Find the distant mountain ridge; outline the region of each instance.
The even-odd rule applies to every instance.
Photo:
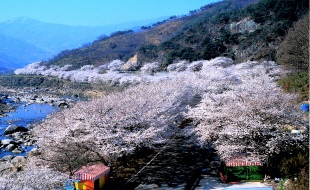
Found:
[[[50,59],[53,56],[64,50],[77,48],[83,45],[93,41],[102,35],[108,35],[115,31],[127,29],[137,30],[143,25],[148,25],[163,19],[164,17],[153,19],[106,26],[96,26],[92,27],[88,26],[73,26],[40,22],[34,19],[24,17],[20,17],[0,23],[0,68],[20,68],[32,62]]]
[[[0,34],[0,41],[1,39],[0,48],[0,58],[1,58],[0,62],[2,67],[9,68],[17,68],[21,66],[24,66],[34,61],[39,59],[40,60],[46,58],[50,55],[49,52],[45,51],[46,50],[41,49],[34,45],[18,39],[6,36]],[[5,60],[7,61],[2,61]]]

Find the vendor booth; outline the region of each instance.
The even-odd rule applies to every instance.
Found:
[[[75,184],[75,188],[78,190],[102,190],[104,186],[107,182],[109,177],[110,167],[104,165],[104,164],[101,163],[99,164],[88,166],[84,166],[79,170],[76,172],[74,176],[76,180]]]
[[[239,154],[239,155],[232,158],[226,162],[225,161],[225,165],[220,173],[220,175],[222,182],[227,183],[225,182],[246,181],[258,181],[263,180],[264,176],[264,173],[262,169],[262,164],[259,160],[252,157],[252,158],[247,157],[246,154]]]

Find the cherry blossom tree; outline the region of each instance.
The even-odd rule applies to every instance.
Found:
[[[129,88],[123,92],[119,92],[106,95],[99,99],[93,100],[86,103],[82,102],[77,104],[71,109],[67,109],[57,113],[52,114],[49,118],[35,128],[35,133],[38,139],[38,145],[41,151],[41,157],[51,166],[63,171],[68,170],[73,171],[76,161],[81,163],[100,160],[105,163],[127,154],[132,154],[138,147],[147,147],[154,148],[154,145],[165,143],[178,130],[177,126],[183,120],[184,114],[188,108],[187,106],[195,94],[195,90],[181,80],[169,80],[160,82],[147,84],[142,84]],[[75,160],[71,158],[85,157],[85,160]]]
[[[143,72],[141,73],[148,74],[152,74],[156,72],[160,71],[160,64],[158,62],[155,62],[151,63],[147,63],[142,66],[140,70]]]
[[[182,61],[175,63],[168,66],[167,69],[169,72],[173,72],[174,71],[178,72],[185,71],[187,68],[189,64],[187,61]]]
[[[28,163],[28,165],[26,169],[22,171],[9,173],[9,174],[2,175],[0,178],[0,190],[36,190],[47,189],[62,190],[63,188],[63,184],[67,176],[67,175],[64,174],[53,170],[49,168],[41,166],[37,166],[30,163]]]
[[[281,151],[289,144],[303,145],[299,142],[308,142],[307,135],[292,136],[287,129],[287,126],[292,126],[296,129],[303,129],[307,134],[308,128],[307,120],[296,108],[295,95],[284,93],[277,85],[276,81],[282,72],[274,62],[248,62],[236,64],[229,58],[219,57],[208,61],[203,60],[190,63],[182,61],[171,66],[168,72],[157,72],[157,63],[145,64],[142,68],[142,74],[119,73],[119,70],[124,63],[117,60],[101,67],[86,66],[79,70],[69,71],[60,67],[48,68],[56,71],[48,74],[79,81],[92,81],[103,80],[110,84],[118,85],[123,84],[129,86],[125,90],[104,95],[100,98],[78,103],[73,107],[51,115],[34,129],[37,140],[38,156],[43,163],[59,171],[74,173],[81,165],[99,161],[107,164],[112,161],[127,154],[132,154],[141,147],[156,148],[158,144],[163,144],[176,134],[190,136],[192,141],[203,146],[214,146],[223,161],[228,159],[234,154],[240,152],[248,152],[264,161],[271,155]],[[182,130],[178,127],[185,119],[193,122]],[[43,73],[49,70],[40,65],[33,65]]]
[[[203,97],[202,101],[188,112],[188,118],[194,120],[194,126],[189,130],[189,134],[196,136],[199,143],[203,145],[208,145],[212,144],[216,149],[223,160],[229,159],[234,153],[247,151],[257,156],[263,161],[271,154],[275,151],[279,150],[278,141],[278,137],[285,133],[285,126],[290,125],[300,128],[307,126],[306,121],[304,121],[300,112],[296,109],[295,102],[295,96],[290,94],[285,94],[277,85],[274,78],[279,72],[273,62],[264,62],[260,64],[256,62],[249,62],[241,64],[235,65],[217,70],[218,74],[222,81],[215,84],[211,84],[219,79],[211,79],[210,82],[211,87],[207,87],[202,95]]]

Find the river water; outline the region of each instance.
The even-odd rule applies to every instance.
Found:
[[[44,103],[45,104],[33,104],[27,105],[26,103],[22,102],[21,103],[11,102],[12,105],[17,107],[16,108],[13,112],[5,113],[8,115],[4,117],[0,117],[0,140],[13,138],[9,136],[4,136],[3,134],[8,125],[13,125],[27,127],[28,124],[33,124],[37,122],[39,122],[43,119],[49,114],[58,110],[59,110],[58,106],[52,106],[48,104]],[[23,156],[27,154],[25,153],[29,151],[34,147],[30,146],[29,146],[24,148],[25,152],[24,152],[20,154],[15,154],[9,151],[6,151],[4,148],[0,150],[0,158],[1,158],[6,155],[15,155],[15,156],[19,155]],[[9,98],[6,102],[10,102]]]

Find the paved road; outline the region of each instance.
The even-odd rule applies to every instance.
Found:
[[[221,190],[224,188],[240,187],[244,188],[249,187],[268,187],[260,182],[250,183],[245,183],[232,185],[232,184],[222,184],[218,175],[218,171],[220,164],[218,156],[215,154],[214,150],[206,150],[189,143],[182,137],[176,137],[169,143],[138,172],[119,189],[124,190],[184,190]]]
[[[243,190],[244,190],[247,188],[251,188],[258,187],[256,188],[268,187],[270,187],[260,182],[248,182],[236,184],[224,184],[220,182],[218,177],[207,176],[203,176],[199,183],[198,188],[197,186],[196,190],[223,190],[225,187],[225,190],[227,189],[234,188],[232,189],[239,188]]]
[[[127,189],[125,190],[134,189],[138,190],[147,189],[194,189],[193,187],[199,178],[201,173],[202,166],[211,159],[215,157],[214,153],[207,150],[202,150],[201,148],[187,142],[184,138],[176,137],[156,156],[139,172],[131,179],[120,189]]]

